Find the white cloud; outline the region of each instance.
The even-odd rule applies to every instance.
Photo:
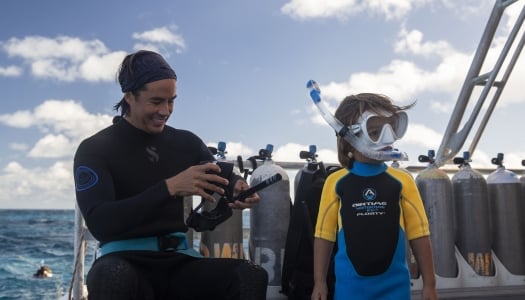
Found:
[[[9,56],[22,58],[24,62],[30,66],[32,75],[40,78],[64,81],[86,80],[87,81],[113,80],[116,68],[118,64],[125,54],[122,52],[110,52],[102,42],[98,40],[83,40],[79,38],[66,36],[59,36],[55,38],[51,38],[39,36],[28,36],[23,38],[12,38],[7,41],[0,44],[2,48]]]
[[[364,12],[383,16],[386,20],[395,19],[399,19],[405,17],[414,7],[430,1],[426,0],[365,0],[361,1],[353,0],[333,0],[329,1],[307,0],[292,0],[284,5],[281,9],[282,13],[297,19],[326,18],[334,17],[341,19],[346,19],[351,16]]]
[[[39,36],[28,36],[23,38],[12,38],[4,42],[0,42],[0,49],[6,52],[8,56],[21,58],[25,64],[30,67],[32,75],[38,78],[70,82],[81,80],[93,82],[100,81],[112,81],[115,77],[115,71],[127,53],[123,51],[116,51],[112,52],[99,40],[83,40],[77,37],[61,36],[54,38]],[[143,32],[133,33],[133,38],[139,41],[134,47],[135,50],[146,49],[163,53],[168,57],[171,52],[180,53],[186,49],[186,43],[181,34],[175,33],[176,26],[161,27]],[[0,67],[0,76],[20,76],[24,70],[19,66],[11,66],[7,67]]]
[[[43,59],[66,59],[71,61],[78,62],[93,54],[104,54],[108,52],[108,50],[101,41],[97,40],[88,41],[84,41],[78,38],[66,36],[59,36],[54,39],[40,36],[28,36],[22,39],[12,38],[3,44],[3,48],[8,54],[10,56],[20,57],[32,61],[37,61]],[[34,50],[38,48],[38,52]]]
[[[17,151],[25,151],[29,148],[27,144],[21,143],[9,143],[8,146],[11,149]]]
[[[6,67],[0,67],[0,76],[9,77],[15,77],[20,76],[23,72],[23,71],[20,67],[14,66],[10,66]]]
[[[46,100],[32,111],[21,111],[0,116],[0,121],[9,126],[26,128],[31,127],[37,128],[46,134],[38,140],[28,153],[28,156],[35,159],[42,158],[53,160],[57,158],[66,158],[66,160],[57,160],[49,166],[44,166],[28,168],[16,161],[9,162],[0,173],[0,206],[7,208],[73,208],[75,199],[72,169],[72,157],[79,142],[84,138],[111,124],[111,116],[98,114],[94,115],[85,111],[81,104],[71,100]],[[10,147],[22,151],[28,150],[28,145],[11,143]]]
[[[240,155],[241,157],[245,158],[250,155],[253,155],[254,151],[253,149],[246,145],[241,142],[228,142],[227,144],[227,148],[228,156],[232,159],[236,159],[236,157]]]
[[[309,146],[306,146],[294,143],[290,143],[283,145],[274,150],[272,157],[273,160],[278,161],[294,162],[298,162],[305,161],[299,157],[299,155],[300,151],[304,151],[309,149]]]
[[[133,33],[132,37],[140,41],[134,47],[135,50],[145,49],[153,51],[162,52],[161,50],[166,48],[167,45],[171,46],[175,46],[175,52],[179,53],[183,52],[186,48],[186,43],[182,35],[172,32],[178,29],[172,25],[172,28],[166,27],[161,27],[146,31],[138,33]]]
[[[395,59],[375,72],[354,72],[346,82],[331,82],[326,85],[320,85],[325,102],[334,111],[339,102],[347,95],[364,92],[372,92],[385,94],[392,98],[396,104],[406,104],[411,103],[418,99],[422,93],[435,93],[447,96],[448,99],[459,90],[464,79],[464,75],[468,69],[468,56],[460,53],[456,53],[448,56],[441,61],[434,69],[426,70],[411,61]],[[442,105],[442,108],[451,108],[447,105]],[[336,103],[332,102],[336,99]]]
[[[491,0],[464,0],[460,1],[454,0],[441,0],[440,2],[450,11],[455,13],[458,17],[464,20],[467,20],[474,17],[482,17],[479,16],[481,12],[485,12],[490,11],[490,7],[493,6],[495,1]],[[484,17],[488,16],[483,16]]]
[[[521,151],[516,151],[518,152],[513,152],[505,154],[503,164],[505,166],[510,166],[517,167],[521,169],[522,169],[522,161],[524,160],[525,156],[525,152]],[[490,160],[485,160],[488,161]]]
[[[424,34],[418,30],[414,30],[408,31],[403,28],[398,35],[399,40],[396,43],[394,47],[394,52],[399,53],[405,53],[418,55],[426,57],[436,55],[442,57],[446,57],[450,55],[454,55],[456,51],[453,48],[448,42],[444,41],[423,41]]]
[[[115,73],[126,54],[123,50],[102,55],[90,55],[80,64],[79,68],[79,72],[82,78],[84,78],[89,81],[111,81],[115,79]]]
[[[318,156],[318,160],[327,163],[335,164],[339,164],[337,150],[335,144],[335,137],[334,140],[334,148],[332,149],[319,149],[317,152]]]
[[[238,155],[240,155],[245,161],[248,156],[252,156],[255,153],[253,149],[244,144],[240,142],[235,142],[229,141],[224,143],[226,143],[226,153],[225,155],[228,160],[236,160]],[[217,148],[218,144],[218,142],[208,142],[206,146],[211,147]]]
[[[72,100],[47,100],[34,109],[34,116],[40,126],[43,128],[49,129],[53,132],[65,134],[68,138],[82,139],[111,124],[112,122],[112,116],[98,113],[94,115],[86,111],[81,104]]]
[[[10,126],[20,128],[27,128],[33,125],[34,120],[33,119],[30,111],[24,110],[22,111],[18,111],[14,113],[10,114],[8,114],[0,115],[0,123],[2,123],[8,126]]]
[[[89,113],[83,108],[81,104],[71,100],[46,100],[32,111],[20,111],[10,114],[0,115],[0,122],[9,126],[23,128],[35,127],[45,134],[32,148],[28,154],[32,157],[43,157],[52,158],[72,156],[76,147],[81,140],[105,127],[109,126],[112,121],[112,117],[108,115],[98,114],[94,115]]]
[[[381,67],[375,72],[354,72],[346,82],[332,82],[321,86],[325,103],[334,109],[344,96],[355,93],[371,91],[385,94],[391,97],[397,103],[405,104],[412,102],[427,93],[438,95],[450,102],[434,101],[432,105],[438,113],[450,113],[459,93],[466,75],[472,62],[473,52],[464,53],[457,50],[446,41],[432,41],[424,39],[424,34],[418,30],[407,30],[403,27],[398,34],[398,40],[394,45],[394,53],[411,58],[411,59],[392,58],[391,62]],[[506,39],[496,38],[489,52],[484,65],[488,68],[493,67]],[[505,103],[524,102],[518,83],[506,87],[505,94]],[[415,62],[416,58],[430,59],[439,59],[433,66],[424,68]],[[525,76],[525,69],[517,64],[512,77],[514,81]],[[317,116],[314,123],[324,122]],[[332,103],[335,98],[336,103]]]
[[[72,152],[73,154],[77,145],[78,144],[72,144],[72,141],[63,135],[57,135],[49,134],[39,139],[39,140],[29,152],[28,157],[57,158],[71,156]]]
[[[31,64],[32,74],[39,78],[50,79],[56,79],[64,81],[73,81],[77,79],[79,75],[76,65],[71,65],[66,62],[62,60],[54,59],[41,59],[32,62]]]
[[[419,146],[425,149],[433,149],[437,150],[441,142],[442,134],[439,133],[423,124],[417,124],[411,123],[408,127],[405,135],[399,142],[399,146],[408,145],[412,145]]]
[[[31,169],[24,168],[20,163],[12,161],[5,166],[0,174],[0,198],[2,202],[0,205],[4,208],[23,208],[42,209],[65,208],[74,208],[74,186],[72,170],[72,163],[68,162],[58,161],[48,167],[42,167]]]
[[[433,111],[437,113],[450,113],[453,109],[453,103],[449,102],[445,103],[441,101],[431,100],[430,101],[430,107],[431,111]]]
[[[158,45],[153,43],[136,43],[133,48],[134,51],[145,50],[154,51],[152,52],[162,53],[162,51]]]

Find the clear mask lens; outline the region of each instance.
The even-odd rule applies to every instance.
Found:
[[[400,139],[405,133],[407,128],[407,116],[405,112],[399,112],[388,117],[375,114],[376,113],[365,112],[361,126],[361,128],[365,128],[364,133],[372,143],[392,143],[396,140]]]

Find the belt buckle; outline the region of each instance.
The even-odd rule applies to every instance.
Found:
[[[176,251],[178,247],[180,241],[178,237],[165,235],[166,236],[159,236],[157,239],[159,251],[170,252]]]

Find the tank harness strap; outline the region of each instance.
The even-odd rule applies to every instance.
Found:
[[[175,252],[197,257],[203,257],[199,253],[192,248],[189,247],[188,242],[186,238],[186,234],[182,232],[176,232],[161,236],[140,238],[122,240],[112,241],[103,244],[97,249],[96,258],[99,258],[110,253],[125,251],[143,251],[166,252]]]

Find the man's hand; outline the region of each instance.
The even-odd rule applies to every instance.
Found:
[[[211,195],[215,192],[224,196],[225,190],[219,186],[228,186],[228,180],[217,175],[221,172],[220,168],[217,164],[211,163],[206,163],[201,165],[192,166],[176,175],[165,180],[170,195],[175,196],[181,196],[183,197],[195,195],[201,196],[202,198],[215,203],[215,198]]]
[[[260,198],[258,194],[256,193],[252,193],[254,194],[248,196],[244,201],[235,200],[235,201],[228,204],[231,208],[240,209],[251,208],[255,204],[259,202]],[[249,185],[247,184],[245,180],[241,179],[235,182],[234,191],[234,198],[238,196],[240,192],[244,191],[249,189]]]

